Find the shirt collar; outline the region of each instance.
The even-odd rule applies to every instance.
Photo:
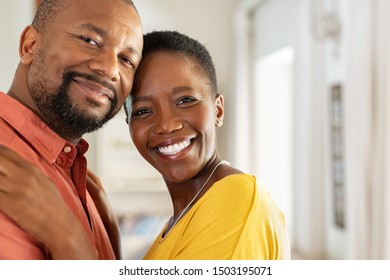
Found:
[[[42,120],[29,109],[20,103],[15,99],[0,91],[0,117],[14,128],[19,135],[26,139],[42,157],[49,162],[55,162],[60,154],[60,153],[64,151],[65,147],[77,148],[77,153],[85,154],[88,149],[88,144],[85,140],[81,139],[76,147],[62,138],[48,127]]]

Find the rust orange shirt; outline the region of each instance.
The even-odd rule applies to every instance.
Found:
[[[26,159],[38,167],[55,182],[64,200],[82,224],[89,237],[96,247],[100,259],[116,259],[106,230],[91,197],[86,188],[86,179],[87,163],[84,155],[88,148],[87,142],[81,139],[76,147],[60,137],[42,122],[33,112],[11,97],[0,91],[0,143],[16,151]],[[35,240],[7,217],[4,213],[0,212],[0,259],[12,259],[16,260],[33,259],[50,259],[50,254],[44,246]]]

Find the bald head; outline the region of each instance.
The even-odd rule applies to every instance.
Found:
[[[32,26],[39,30],[43,32],[47,31],[48,27],[50,27],[53,21],[57,16],[60,13],[70,5],[71,5],[73,1],[84,1],[82,0],[43,0],[38,8],[32,23]],[[135,10],[137,10],[132,0],[122,0],[123,2],[133,6]]]

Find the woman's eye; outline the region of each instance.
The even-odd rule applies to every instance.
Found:
[[[80,38],[87,43],[94,46],[99,47],[100,47],[100,43],[98,41],[85,36],[81,36]]]
[[[141,109],[134,110],[132,114],[131,115],[131,119],[136,118],[140,118],[145,117],[152,113],[152,110],[145,108],[139,108]]]
[[[182,97],[182,99],[181,97],[177,103],[177,105],[188,104],[188,103],[192,104],[193,102],[198,101],[195,98],[191,97]]]

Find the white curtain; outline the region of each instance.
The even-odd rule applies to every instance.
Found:
[[[373,43],[373,65],[372,126],[372,153],[370,201],[372,206],[370,216],[372,222],[371,227],[371,258],[376,259],[390,259],[390,111],[390,32],[388,28],[390,25],[390,2],[387,0],[377,0],[372,2],[374,6]]]
[[[390,147],[390,97],[390,35],[388,28],[390,21],[390,2],[386,0],[367,0],[357,1],[349,0],[350,16],[350,52],[348,64],[348,80],[349,95],[346,105],[349,109],[349,144],[346,148],[349,152],[349,162],[347,162],[348,184],[349,235],[350,248],[349,257],[353,259],[390,259]]]

